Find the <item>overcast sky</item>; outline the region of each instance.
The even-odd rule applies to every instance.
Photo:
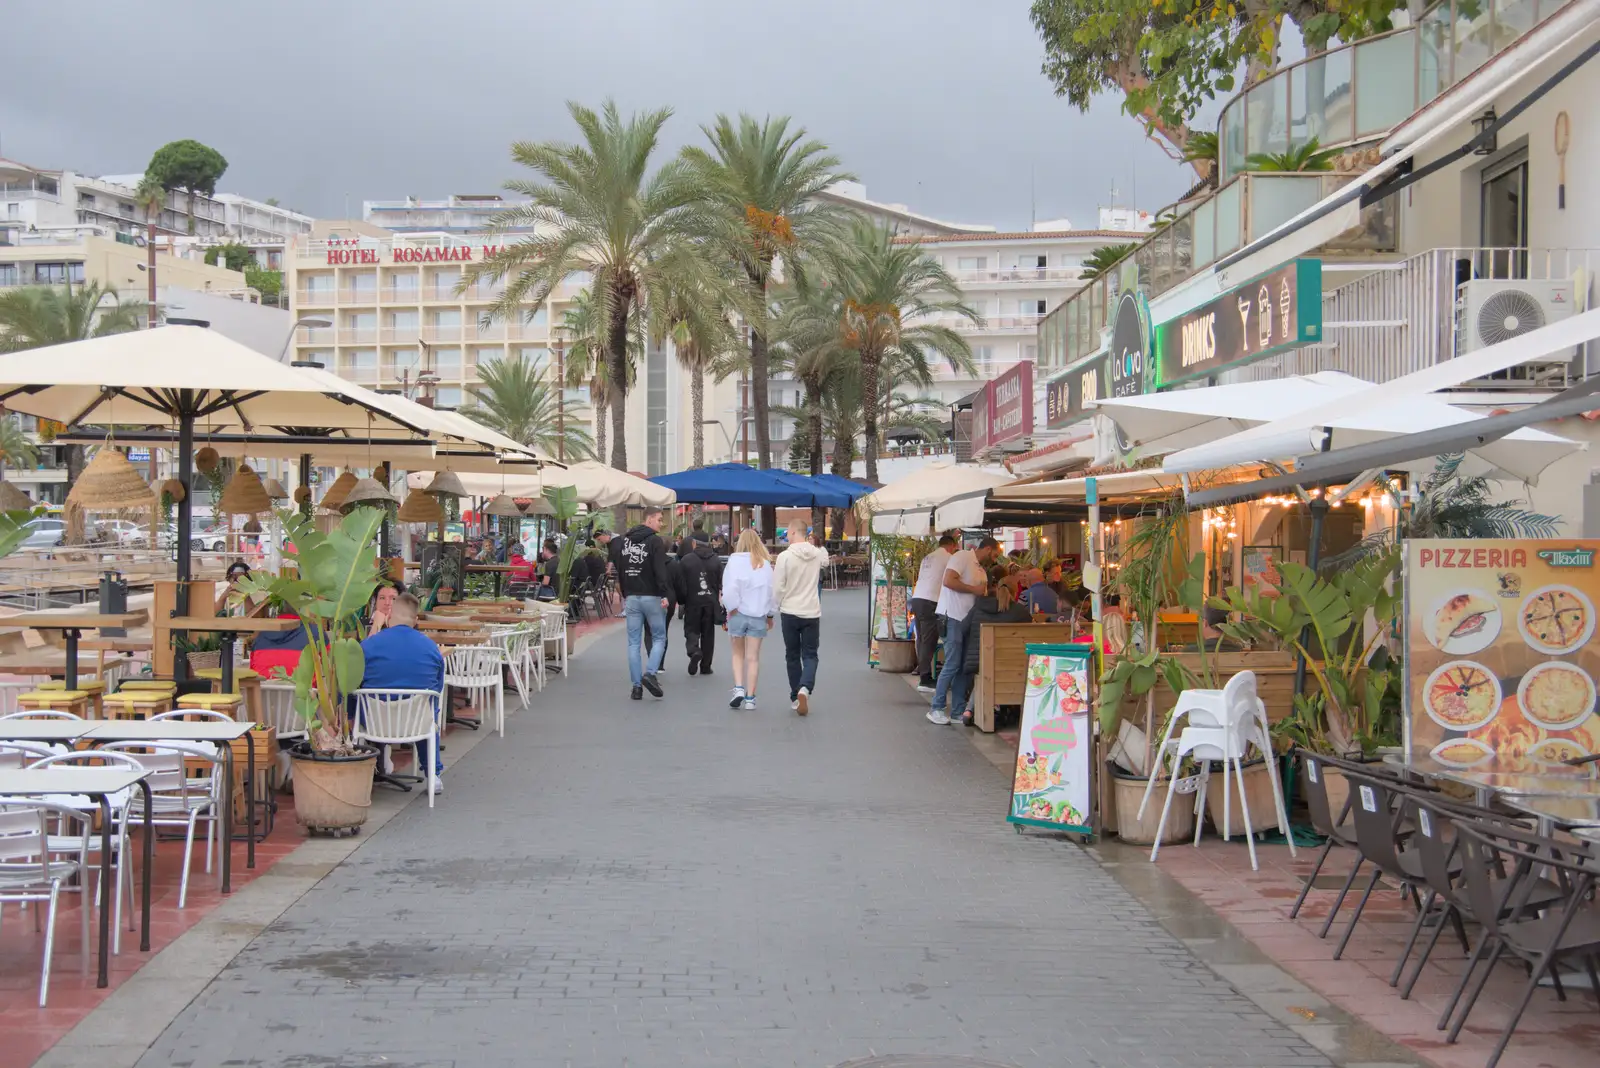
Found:
[[[171,139],[196,138],[220,150],[231,165],[219,189],[283,203],[321,217],[359,215],[362,199],[493,191],[514,174],[506,146],[514,139],[569,139],[577,135],[563,104],[569,98],[596,105],[610,95],[625,109],[671,105],[665,148],[701,139],[698,125],[720,111],[787,114],[834,148],[876,201],[899,202],[943,219],[1025,229],[1031,220],[1065,216],[1087,229],[1116,186],[1120,202],[1154,210],[1181,195],[1193,176],[1150,143],[1110,97],[1085,116],[1057,97],[1039,70],[1042,48],[1028,19],[1028,0],[602,0],[557,4],[531,0],[278,0],[266,5],[227,0],[76,0],[7,5],[5,78],[0,81],[0,155],[43,167],[97,174],[139,172],[155,148]]]

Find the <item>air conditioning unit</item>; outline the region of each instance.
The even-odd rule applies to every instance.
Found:
[[[1572,315],[1575,310],[1574,286],[1571,280],[1505,280],[1475,279],[1462,283],[1457,290],[1456,351],[1460,355],[1523,335]],[[1550,354],[1539,362],[1556,362],[1572,358],[1573,349]]]

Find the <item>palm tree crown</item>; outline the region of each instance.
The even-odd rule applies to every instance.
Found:
[[[43,286],[21,288],[0,294],[0,352],[14,352],[135,330],[139,328],[145,305],[142,301],[120,301],[115,290],[103,287],[96,281],[72,288]]]
[[[485,319],[512,317],[542,303],[565,278],[582,271],[591,277],[595,314],[608,358],[613,467],[627,469],[624,413],[628,379],[628,321],[636,309],[648,305],[671,282],[690,283],[713,275],[698,239],[709,230],[702,187],[686,163],[673,159],[652,172],[649,168],[670,108],[623,116],[609,100],[599,112],[569,101],[568,109],[579,128],[582,143],[516,141],[512,146],[512,159],[539,175],[537,179],[508,181],[506,188],[527,197],[530,203],[499,214],[492,225],[496,230],[531,229],[533,234],[510,244],[467,271],[457,290],[461,292],[481,279],[508,280],[503,294],[490,308]]]
[[[568,460],[584,459],[594,455],[594,441],[586,427],[588,413],[583,406],[566,406],[564,434],[558,432],[556,387],[547,380],[544,370],[525,358],[518,356],[479,364],[482,385],[470,387],[472,402],[460,410],[462,414],[550,456],[564,454]]]

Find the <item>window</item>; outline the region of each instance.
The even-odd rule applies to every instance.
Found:
[[[989,345],[972,346],[972,355],[974,363],[978,365],[980,369],[984,366],[993,362],[993,346]]]
[[[461,350],[457,348],[436,348],[431,350],[433,361],[433,368],[438,375],[454,377],[459,376],[461,369]]]
[[[370,295],[376,291],[377,285],[377,279],[376,272],[363,272],[355,274],[350,277],[350,289],[356,293]]]
[[[84,266],[82,262],[72,263],[37,263],[34,267],[34,284],[49,285],[65,285],[69,280],[74,284],[81,284],[84,280]]]
[[[461,324],[461,314],[459,310],[439,310],[430,313],[430,325],[442,328],[458,328]]]
[[[0,287],[20,285],[18,266],[13,263],[0,263]]]
[[[95,208],[95,196],[91,193],[80,192],[78,195],[78,203],[80,207],[89,208]]]
[[[1022,345],[1022,359],[1028,361],[1036,361],[1037,355],[1037,345],[1031,343]]]
[[[1528,224],[1528,165],[1526,151],[1484,169],[1481,196],[1481,244],[1486,248],[1523,248],[1527,246]]]
[[[1041,316],[1045,314],[1046,302],[1042,300],[1027,299],[1018,301],[1017,311],[1020,316]]]
[[[987,257],[983,256],[975,257],[958,257],[957,268],[961,271],[982,271],[987,270]]]
[[[415,270],[395,272],[390,278],[390,289],[407,294],[414,300],[419,286],[419,273]]]
[[[10,201],[7,205],[7,219],[16,219],[20,218],[20,203]]]
[[[458,387],[439,387],[436,393],[436,406],[442,408],[458,408],[463,402],[463,390]]]
[[[308,294],[313,294],[324,297],[329,296],[333,293],[335,285],[334,275],[330,273],[305,275],[305,287]]]
[[[524,346],[517,350],[518,356],[525,361],[537,372],[545,372],[550,358],[549,350],[541,346]]]

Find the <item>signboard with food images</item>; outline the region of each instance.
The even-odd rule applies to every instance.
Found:
[[[1494,760],[1503,771],[1507,757],[1526,757],[1530,771],[1600,751],[1600,716],[1596,716],[1596,672],[1600,670],[1600,648],[1593,643],[1600,578],[1594,563],[1600,541],[1423,539],[1406,542],[1405,595],[1408,751],[1466,770]]]
[[[1054,644],[1028,644],[1026,686],[1022,705],[1013,789],[1008,822],[1089,834],[1091,754],[1093,747],[1089,677],[1090,650],[1085,646]]]

